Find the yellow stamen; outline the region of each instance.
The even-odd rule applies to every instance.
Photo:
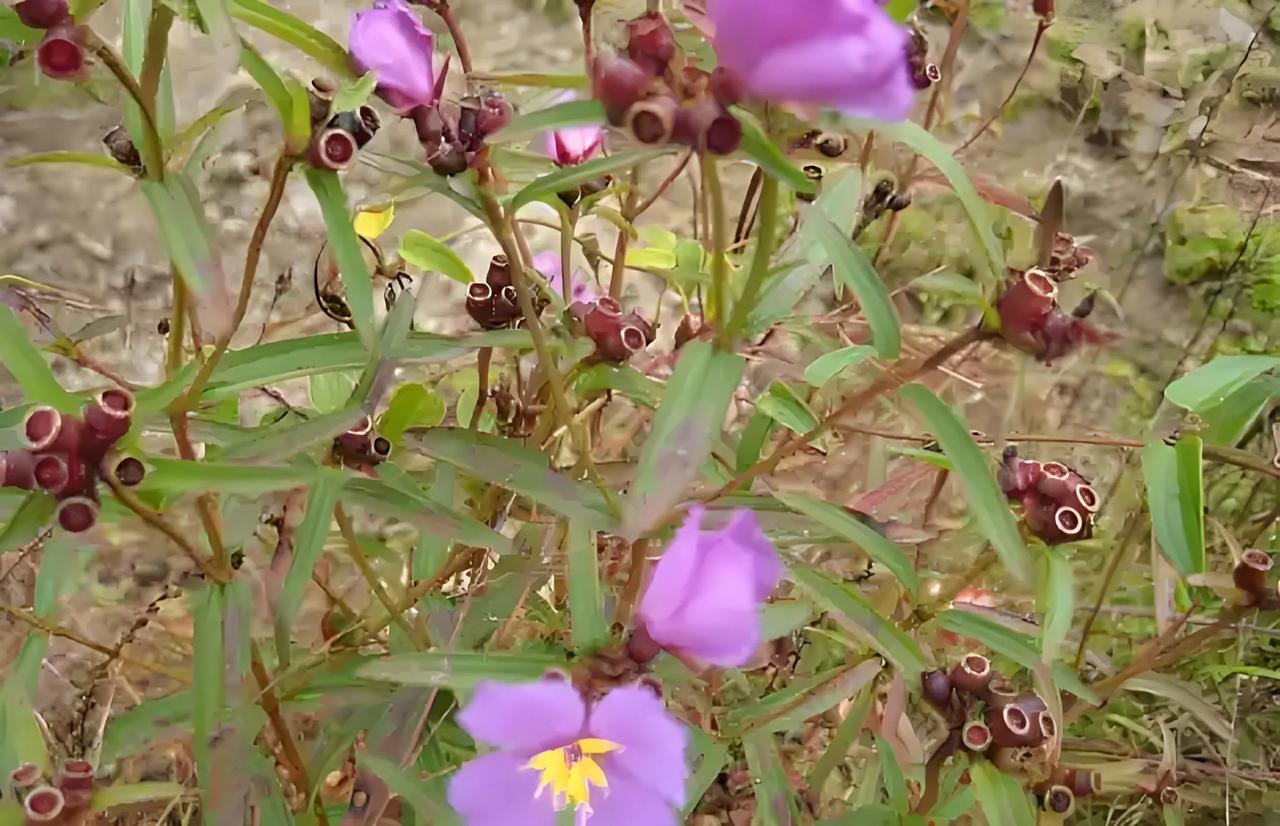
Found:
[[[589,813],[590,786],[602,789],[609,787],[603,770],[594,758],[619,749],[619,745],[610,741],[593,738],[584,738],[564,747],[548,750],[535,755],[524,767],[540,772],[540,780],[536,795],[540,796],[545,789],[551,788],[553,806],[558,810],[569,808],[582,808]]]

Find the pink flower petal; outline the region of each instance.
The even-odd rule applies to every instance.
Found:
[[[661,699],[647,688],[636,686],[613,689],[591,710],[588,727],[593,736],[617,743],[623,748],[604,757],[606,776],[615,795],[621,778],[642,785],[672,806],[682,806],[685,799],[685,784],[688,774],[685,752],[688,738],[685,728],[667,712]],[[629,822],[649,824],[649,820],[637,819]]]
[[[434,37],[404,0],[377,0],[371,9],[354,13],[349,35],[349,48],[352,60],[359,72],[373,72],[378,79],[377,93],[402,112],[431,103],[435,96],[432,57]]]
[[[549,791],[535,798],[540,773],[523,768],[527,759],[507,752],[500,752],[475,758],[462,766],[450,780],[447,795],[449,805],[461,816],[468,826],[556,826],[556,817]]]
[[[656,565],[638,608],[638,617],[645,622],[661,622],[669,618],[679,610],[687,598],[687,594],[697,575],[699,562],[699,541],[704,510],[700,505],[689,509],[684,522]]]
[[[584,703],[578,691],[567,681],[545,679],[533,683],[515,684],[484,682],[478,684],[471,699],[457,717],[459,724],[476,739],[493,745],[523,753],[528,756],[546,749],[565,745],[581,736],[586,712]]]

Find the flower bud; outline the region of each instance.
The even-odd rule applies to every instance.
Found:
[[[1049,21],[1053,19],[1055,11],[1055,5],[1054,0],[1032,0],[1032,6],[1033,12],[1045,21]]]
[[[1036,745],[1040,735],[1038,728],[1034,730],[1029,715],[1015,704],[1010,704],[1002,707],[988,707],[984,715],[984,721],[991,732],[993,741],[998,745],[1008,747]]]
[[[87,806],[92,796],[94,787],[94,773],[92,765],[88,761],[77,759],[64,760],[55,779],[55,784],[62,793],[67,809],[79,809]]]
[[[51,786],[40,786],[29,792],[23,802],[26,824],[52,823],[58,820],[63,813],[65,806],[65,800],[63,794],[58,789]]]
[[[1044,810],[1058,815],[1064,818],[1068,817],[1073,813],[1075,805],[1075,796],[1071,789],[1062,785],[1052,785],[1044,795],[1043,804]]]
[[[1273,566],[1273,559],[1263,551],[1254,549],[1245,550],[1233,572],[1233,580],[1237,588],[1259,599],[1266,589],[1266,576]]]
[[[627,22],[628,39],[627,50],[631,59],[655,75],[662,74],[674,56],[676,48],[674,33],[667,22],[659,12],[653,11]]]
[[[36,29],[49,29],[68,19],[69,15],[69,6],[67,0],[24,0],[13,6],[13,10],[24,25]]]
[[[623,125],[631,108],[646,95],[653,82],[653,75],[628,58],[604,57],[596,60],[593,75],[593,95],[603,104],[609,122],[616,126]]]
[[[975,652],[965,655],[953,669],[950,676],[951,683],[959,691],[963,691],[972,694],[979,694],[987,688],[993,676],[990,660],[986,657]]]
[[[19,449],[0,453],[0,486],[33,490],[36,484],[34,476],[35,456],[28,450]]]
[[[982,752],[988,749],[992,743],[992,735],[990,730],[984,722],[977,720],[971,720],[964,725],[961,735],[962,745],[968,750],[974,752]]]
[[[355,158],[358,148],[356,139],[350,132],[340,128],[327,128],[313,139],[308,160],[317,168],[335,171],[345,170]]]
[[[60,526],[65,530],[72,533],[80,533],[86,531],[96,523],[98,512],[98,506],[93,500],[82,496],[74,496],[62,500],[58,505],[55,511],[55,515]]]
[[[113,472],[117,480],[126,487],[135,487],[144,480],[146,472],[144,464],[138,458],[126,456],[120,459],[114,467]]]
[[[926,700],[938,710],[944,712],[949,708],[953,692],[951,679],[945,671],[939,670],[932,670],[922,674],[922,693]]]
[[[49,28],[44,38],[37,47],[36,54],[37,65],[43,74],[53,79],[66,80],[81,80],[87,76],[85,60],[82,30],[73,24],[64,22]]]
[[[745,98],[745,92],[740,77],[734,72],[724,67],[717,67],[710,75],[708,83],[708,90],[715,99],[723,106],[727,108],[738,104]]]
[[[626,114],[626,126],[639,143],[647,145],[658,145],[665,144],[672,138],[680,108],[671,96],[655,96],[634,104]]]

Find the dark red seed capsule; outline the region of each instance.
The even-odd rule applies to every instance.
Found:
[[[65,800],[63,794],[58,789],[51,786],[40,786],[29,792],[23,802],[27,824],[42,823],[53,823],[59,819],[65,808]]]
[[[985,690],[989,684],[993,675],[989,658],[975,652],[966,655],[953,669],[950,676],[952,685],[958,690],[974,694],[979,694]]]

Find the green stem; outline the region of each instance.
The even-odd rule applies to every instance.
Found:
[[[704,156],[702,160],[704,187],[707,193],[711,218],[712,260],[712,281],[709,304],[711,323],[723,321],[725,314],[729,268],[726,250],[728,245],[728,229],[724,195],[715,160]]]
[[[572,303],[571,268],[571,261],[578,210],[576,206],[561,212],[561,227],[560,246],[562,295],[567,306]]]
[[[153,111],[155,110],[157,97],[161,76],[167,55],[170,29],[175,18],[174,12],[165,4],[157,3],[153,9],[148,29],[143,63],[139,75],[139,87],[144,98],[149,101]]]
[[[734,334],[746,325],[749,314],[757,301],[767,275],[777,236],[778,217],[778,182],[772,176],[764,175],[759,205],[760,227],[751,268],[741,295],[735,304],[731,321],[721,333],[721,346],[728,347]]]
[[[121,57],[112,47],[95,33],[91,32],[87,36],[88,43],[96,55],[115,77],[139,108],[143,124],[144,138],[142,152],[147,172],[147,177],[153,180],[162,180],[165,173],[162,144],[156,122],[153,102],[149,100]]]

